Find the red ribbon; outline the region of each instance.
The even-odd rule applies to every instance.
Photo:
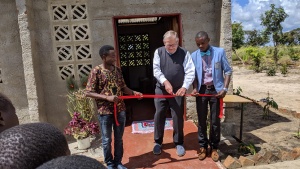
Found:
[[[133,99],[137,98],[135,99],[148,98],[173,98],[178,96],[174,95],[153,95],[143,94],[142,97],[138,95],[122,96],[118,96],[119,99]],[[118,104],[114,103],[114,115],[115,121],[117,126],[119,126],[119,124],[117,118],[117,105]],[[223,116],[223,98],[220,98],[220,107],[219,118],[222,118]],[[214,95],[204,94],[199,94],[196,96],[203,96],[214,97]],[[190,94],[185,94],[187,95],[183,95],[186,96],[194,96]]]

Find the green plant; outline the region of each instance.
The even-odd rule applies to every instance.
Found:
[[[256,148],[254,144],[250,143],[247,143],[244,142],[240,143],[240,144],[238,148],[238,151],[241,153],[246,154],[251,153],[253,155],[257,154],[256,153]]]
[[[242,92],[242,90],[240,86],[238,86],[237,89],[233,89],[233,94],[236,95],[240,95]]]
[[[67,110],[72,118],[72,119],[69,123],[67,128],[65,130],[65,134],[70,135],[74,135],[72,136],[76,139],[82,139],[89,136],[94,133],[94,128],[96,124],[95,122],[91,122],[92,119],[94,115],[94,103],[93,99],[85,96],[85,92],[84,89],[87,83],[87,77],[84,76],[80,78],[80,83],[78,86],[76,82],[73,78],[69,78],[67,81],[68,94],[67,95]]]
[[[298,61],[300,58],[299,54],[296,48],[295,50],[293,47],[289,47],[291,48],[288,48],[288,54],[290,57],[292,61]]]
[[[253,66],[254,71],[258,73],[259,72],[261,72],[261,67],[262,57],[264,54],[264,52],[252,47],[253,48],[248,48],[246,51],[246,52],[251,58],[253,62],[252,66]]]
[[[266,103],[264,107],[263,108],[263,119],[267,119],[269,118],[270,108],[270,107],[278,110],[278,105],[273,98],[269,97],[269,91],[268,94],[267,98],[264,99],[265,104]]]
[[[276,67],[274,66],[269,66],[266,72],[267,76],[275,76],[276,74]]]
[[[296,54],[292,54],[294,55],[290,55],[291,60],[294,61],[298,61],[300,58],[300,56]]]
[[[75,112],[79,112],[81,114],[82,118],[86,120],[86,121],[90,121],[92,118],[94,114],[94,102],[91,98],[85,97],[84,89],[78,89],[77,91],[69,92],[67,96],[67,109],[71,117],[73,117],[73,113]]]
[[[294,134],[294,138],[295,137],[298,139],[300,139],[300,122],[299,124],[298,131]]]
[[[283,64],[280,69],[281,71],[281,75],[282,73],[285,77],[286,76],[288,72],[287,65],[288,64]]]

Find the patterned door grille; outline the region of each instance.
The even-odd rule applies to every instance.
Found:
[[[150,51],[150,47],[149,34],[133,34],[129,35],[120,35],[119,37],[119,41],[120,61],[121,67],[140,66],[150,65],[151,64]]]
[[[92,68],[92,61],[90,32],[87,9],[86,0],[70,1],[67,5],[65,1],[64,4],[60,4],[60,2],[56,2],[53,0],[50,6],[50,13],[53,29],[53,37],[55,59],[57,60],[57,65],[59,76],[63,81],[71,77],[78,79],[89,74],[89,73]]]

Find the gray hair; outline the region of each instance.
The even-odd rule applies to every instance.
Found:
[[[164,40],[168,38],[176,38],[177,42],[179,40],[177,32],[173,31],[174,30],[170,30],[166,32],[163,37]]]

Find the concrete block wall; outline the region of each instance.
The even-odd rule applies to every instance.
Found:
[[[209,33],[211,40],[211,44],[214,45],[219,46],[220,27],[216,27],[217,21],[219,21],[221,7],[221,3],[217,3],[213,0],[191,0],[187,1],[181,0],[167,0],[163,1],[155,0],[144,1],[130,0],[118,0],[104,1],[100,3],[96,0],[91,0],[89,4],[89,10],[91,22],[91,26],[93,34],[93,43],[95,46],[95,53],[102,41],[113,44],[112,16],[144,15],[162,14],[177,13],[181,13],[182,17],[183,43],[183,47],[187,48],[191,52],[197,49],[194,39],[196,33],[202,30],[206,31]]]
[[[100,45],[109,44],[114,45],[113,16],[144,15],[181,13],[183,40],[183,46],[191,52],[197,49],[194,41],[194,37],[197,32],[201,30],[207,31],[211,37],[211,45],[220,46],[220,28],[222,0],[217,1],[213,0],[167,0],[163,1],[157,0],[148,0],[144,1],[136,0],[112,0],[108,1],[90,0],[86,0],[87,6],[90,30],[91,40],[92,62],[93,66],[100,64],[101,60],[98,54]],[[66,95],[67,93],[66,82],[60,79],[57,68],[57,58],[54,57],[53,46],[53,37],[49,10],[51,3],[60,3],[75,2],[72,0],[28,0],[23,7],[26,7],[28,20],[28,28],[30,36],[32,58],[33,72],[25,72],[25,74],[33,74],[35,82],[29,85],[36,88],[36,93],[34,99],[37,99],[38,110],[40,115],[39,119],[54,124],[61,129],[65,127],[70,118],[66,108]],[[28,106],[27,98],[30,94],[27,95],[24,81],[24,72],[22,64],[22,51],[19,33],[15,32],[14,40],[10,47],[15,50],[6,52],[7,54],[12,55],[11,60],[0,59],[0,69],[9,71],[13,75],[2,77],[10,86],[0,84],[0,91],[5,90],[6,94],[10,94],[13,101],[18,98],[17,109],[27,108],[29,111],[35,108]],[[6,32],[13,34],[14,30],[19,30],[18,21],[18,13],[16,9],[16,2],[24,2],[20,0],[13,1],[7,0],[0,1],[0,11],[6,14],[0,16],[1,21],[12,24],[7,27],[1,24],[1,27],[6,28]],[[5,66],[12,63],[19,65],[18,71]],[[5,38],[0,35],[0,48],[6,48],[1,43]],[[13,95],[13,91],[18,91],[19,94]],[[9,29],[14,26],[16,29]],[[190,111],[196,112],[192,108]],[[8,4],[9,7],[3,7]],[[19,84],[14,86],[10,84]],[[12,78],[15,76],[20,78]],[[17,86],[21,83],[21,87]],[[12,16],[5,16],[9,14]]]
[[[30,118],[28,114],[28,104],[26,91],[24,77],[24,71],[22,57],[22,51],[21,46],[19,29],[18,22],[18,13],[15,1],[9,0],[0,0],[0,31],[1,29],[0,38],[0,63],[1,75],[2,83],[0,83],[0,92],[4,94],[10,98],[12,102],[16,109],[16,112],[21,123],[25,123],[30,121]]]

